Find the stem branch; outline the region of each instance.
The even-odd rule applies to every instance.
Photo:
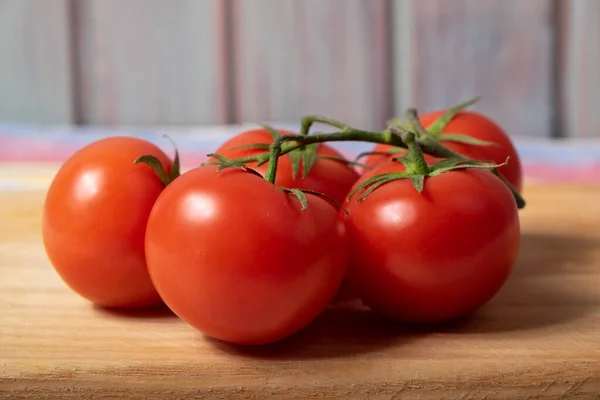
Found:
[[[269,158],[268,166],[265,175],[265,179],[271,183],[275,184],[278,160],[282,152],[282,142],[281,138],[284,136],[279,137],[270,145],[268,154]]]
[[[407,117],[413,126],[414,132],[405,129],[398,125],[394,125],[381,132],[374,132],[357,129],[333,119],[319,116],[306,116],[301,121],[301,129],[299,134],[281,135],[269,147],[269,151],[259,154],[235,159],[230,161],[241,163],[250,163],[255,162],[261,165],[268,161],[268,167],[264,178],[271,183],[275,182],[279,157],[293,151],[314,143],[352,141],[384,144],[407,149],[411,164],[418,170],[419,174],[426,175],[429,171],[427,164],[423,157],[423,153],[439,158],[451,158],[473,165],[476,161],[459,154],[447,148],[425,129],[418,119],[416,110],[410,108],[407,112]],[[307,134],[314,122],[324,123],[339,129],[340,132]],[[511,190],[520,208],[525,204],[523,199],[501,175],[495,168],[491,172],[501,177]]]
[[[314,115],[308,115],[301,119],[300,135],[308,135],[311,127],[314,123],[322,123],[336,128],[343,132],[358,132],[372,134],[376,134],[379,132],[371,132],[362,130],[358,130],[346,124],[334,119],[322,116]]]

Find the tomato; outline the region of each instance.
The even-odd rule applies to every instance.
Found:
[[[499,172],[508,180],[517,192],[521,193],[523,180],[521,159],[509,135],[495,122],[486,116],[472,111],[463,110],[453,117],[440,134],[461,134],[485,141],[497,143],[495,146],[487,146],[469,144],[443,140],[442,144],[452,150],[470,158],[483,161],[492,161],[499,164],[503,163],[509,158],[507,164],[499,168]],[[422,124],[427,128],[447,111],[441,110],[421,115],[419,118]],[[363,163],[372,167],[385,163],[390,157],[379,155],[370,155]],[[384,152],[389,150],[391,146],[378,144],[374,147],[373,152]]]
[[[409,179],[394,180],[379,186],[360,202],[355,201],[365,190],[358,191],[344,206],[351,215],[345,219],[350,240],[351,257],[347,279],[369,307],[392,318],[407,322],[441,322],[473,313],[492,298],[508,278],[517,256],[520,238],[518,212],[515,200],[507,186],[489,171],[471,169],[446,172],[432,177],[426,177],[422,194],[416,190]],[[366,173],[354,186],[358,187],[365,180],[379,174],[405,171],[399,163],[391,163]]]
[[[256,175],[238,168],[224,169],[217,173],[215,166],[204,166],[186,172],[168,186],[158,199],[149,218],[146,240],[146,253],[150,275],[160,295],[172,311],[187,323],[210,337],[236,344],[264,344],[280,340],[302,329],[321,313],[337,292],[347,269],[348,253],[345,226],[338,214],[338,209],[322,198],[307,193],[307,208],[303,211],[296,197]]]
[[[158,147],[144,140],[131,137],[108,137],[92,143],[73,154],[61,167],[54,178],[47,192],[43,209],[43,241],[48,258],[59,275],[70,288],[81,296],[101,306],[130,308],[157,305],[161,300],[150,279],[145,262],[144,241],[146,223],[152,207],[164,187],[155,172],[146,164],[134,164],[134,160],[143,155],[153,155],[159,159],[166,171],[170,171],[171,161]]]
[[[279,158],[277,172],[276,184],[288,188],[296,188],[312,190],[325,194],[339,202],[343,201],[352,185],[359,177],[358,173],[349,165],[339,161],[323,158],[317,158],[306,178],[302,179],[302,162],[300,166],[299,173],[294,180],[293,175],[292,163],[289,153]],[[232,148],[255,143],[270,144],[275,140],[264,127],[243,132],[229,139],[215,151],[229,158],[239,158],[259,154],[268,150],[253,148]],[[343,159],[343,155],[326,144],[320,144],[317,150],[317,155],[335,157]],[[268,162],[256,168],[256,163],[246,164],[264,176],[268,166]],[[282,130],[280,134],[293,134],[294,132]]]

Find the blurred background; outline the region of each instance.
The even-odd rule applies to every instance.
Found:
[[[401,114],[406,107],[417,106],[422,113],[453,105],[480,94],[482,100],[471,109],[486,113],[503,126],[514,139],[556,142],[556,138],[593,140],[600,137],[600,0],[77,0],[0,0],[0,126],[10,126],[14,137],[16,126],[110,129],[164,127],[213,127],[247,122],[274,121],[297,123],[300,117],[311,112],[333,117],[366,129],[382,129],[387,119]]]
[[[600,77],[600,0],[143,0],[0,0],[0,122],[39,124],[75,124],[111,126],[152,125],[202,125],[264,120],[290,121],[310,112],[324,114],[367,128],[381,128],[389,117],[400,114],[406,106],[416,106],[425,112],[481,95],[483,100],[475,107],[497,119],[512,135],[532,137],[571,136],[600,136]]]

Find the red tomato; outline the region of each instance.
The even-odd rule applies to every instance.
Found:
[[[168,186],[157,201],[148,221],[146,252],[150,274],[159,293],[172,311],[189,324],[209,336],[234,344],[263,344],[277,341],[293,334],[309,324],[331,302],[345,275],[348,257],[345,227],[336,208],[320,197],[307,194],[308,206],[303,212],[297,198],[258,176],[240,169],[225,169],[217,173],[214,165],[189,170]]]
[[[157,156],[168,173],[171,165],[169,158],[156,146],[146,141],[130,137],[110,137],[95,142],[74,153],[61,167],[48,190],[43,210],[43,241],[48,257],[59,275],[72,290],[94,303],[108,307],[142,307],[160,304],[161,300],[150,279],[145,262],[144,239],[147,220],[153,204],[163,189],[163,185],[153,170],[145,164],[134,164],[135,159],[145,154]]]
[[[353,288],[351,284],[345,279],[338,293],[334,299],[333,303],[337,303],[346,302],[358,299],[359,297],[357,290]],[[424,157],[428,165],[432,165],[442,160],[442,159],[437,158],[424,154]],[[394,161],[390,160],[394,157],[389,157],[387,163],[392,163],[400,171],[404,171],[405,169],[403,164],[399,161]],[[359,181],[363,182],[369,177],[373,176],[371,170],[367,170]],[[383,162],[382,163],[378,168],[382,168]],[[396,157],[400,154],[395,154]]]
[[[522,167],[520,158],[508,134],[497,124],[489,118],[481,114],[463,109],[446,126],[440,134],[461,134],[485,141],[497,143],[497,146],[486,146],[474,145],[450,141],[445,141],[441,143],[452,150],[470,158],[483,161],[492,161],[499,164],[503,163],[510,157],[506,165],[498,169],[519,194],[522,190]],[[447,110],[441,110],[419,116],[421,123],[427,128],[436,120],[444,114]],[[363,162],[371,167],[383,164],[389,157],[379,155],[371,155]],[[389,150],[391,146],[377,144],[372,151],[381,152]]]
[[[350,188],[359,176],[352,167],[339,161],[321,158],[317,158],[305,180],[302,176],[302,163],[297,178],[293,179],[292,163],[289,153],[279,158],[277,171],[276,184],[288,188],[296,188],[312,190],[325,194],[337,201],[342,203]],[[274,139],[266,129],[261,128],[243,132],[233,137],[221,145],[216,152],[230,158],[239,158],[259,154],[266,151],[265,149],[249,148],[231,149],[233,147],[255,143],[272,144]],[[325,144],[320,144],[316,153],[322,155],[343,158],[342,154]],[[268,166],[268,162],[257,168],[254,163],[246,164],[264,176]],[[294,134],[290,131],[279,131],[283,134]]]
[[[423,192],[419,194],[408,179],[395,180],[378,187],[359,203],[355,201],[364,191],[357,193],[344,205],[350,215],[346,220],[350,241],[351,257],[347,280],[358,292],[365,303],[375,310],[398,320],[409,322],[439,322],[470,314],[488,302],[503,285],[512,269],[518,252],[520,235],[517,207],[511,192],[504,183],[488,171],[471,169],[452,171],[426,178]],[[405,169],[395,162],[366,173],[355,186],[372,176],[390,172],[400,172]]]

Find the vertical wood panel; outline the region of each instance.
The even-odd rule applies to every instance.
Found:
[[[567,1],[561,0],[560,10],[565,17],[565,25],[562,31],[565,36],[562,41],[563,47],[562,91],[563,95],[563,111],[564,131],[566,135],[578,137],[600,137],[600,0],[589,0]]]
[[[48,123],[57,124],[70,123],[72,119],[72,107],[71,100],[72,88],[70,80],[71,73],[69,36],[69,18],[67,0],[0,0],[0,122],[35,123]]]
[[[383,127],[390,115],[393,87],[388,78],[389,66],[388,47],[387,0],[251,0],[232,1],[234,10],[236,77],[236,108],[239,121],[274,120],[294,120],[308,113],[319,113],[367,128]]]
[[[549,136],[555,106],[552,85],[557,84],[553,80],[554,46],[553,3],[547,0],[412,0],[399,0],[395,4],[395,26],[410,24],[410,27],[396,30],[396,61],[395,72],[410,70],[410,77],[405,84],[396,86],[397,104],[396,114],[401,114],[407,106],[416,106],[423,112],[446,107],[477,95],[483,98],[474,108],[491,116],[513,136]]]
[[[81,61],[82,112],[84,122],[103,125],[120,124],[195,124],[227,122],[229,112],[227,94],[228,74],[229,68],[224,47],[224,0],[219,0],[90,0],[80,4],[80,25],[82,29],[79,46]]]

